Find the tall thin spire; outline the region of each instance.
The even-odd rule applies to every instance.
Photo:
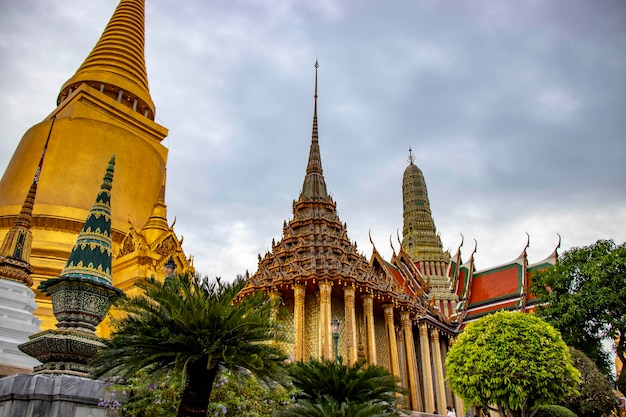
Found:
[[[309,199],[327,199],[328,195],[324,179],[319,146],[317,110],[317,102],[318,96],[317,92],[318,80],[318,69],[319,65],[316,59],[315,66],[314,112],[313,119],[312,138],[307,168],[302,190],[300,198]]]
[[[33,281],[31,277],[32,269],[30,262],[30,257],[32,242],[32,235],[31,228],[33,208],[40,176],[47,148],[54,124],[55,118],[53,117],[49,132],[32,182],[17,219],[9,230],[0,247],[0,278],[22,282],[28,287],[32,286]]]
[[[154,120],[155,107],[149,92],[144,53],[145,39],[145,5],[144,0],[121,0],[96,45],[74,75],[62,87],[56,104],[59,104],[84,82]]]

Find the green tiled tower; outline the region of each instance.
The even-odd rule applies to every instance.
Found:
[[[34,369],[36,374],[66,374],[82,376],[89,376],[91,372],[90,362],[102,344],[94,332],[97,325],[104,319],[113,301],[124,294],[112,285],[111,268],[112,263],[111,240],[111,214],[110,199],[115,161],[115,155],[110,160],[99,193],[71,252],[68,261],[59,278],[48,279],[39,285],[39,290],[52,298],[53,312],[58,321],[57,329],[44,331],[31,336],[29,341],[19,346],[19,349],[44,363]]]
[[[427,295],[429,300],[438,310],[440,319],[446,322],[452,320],[458,301],[458,296],[454,293],[448,273],[448,267],[450,263],[450,253],[443,250],[443,246],[432,215],[426,184],[422,170],[415,165],[411,149],[409,149],[409,164],[404,172],[402,185],[403,205],[403,216],[404,220],[402,245],[419,271],[421,277],[427,284]]]

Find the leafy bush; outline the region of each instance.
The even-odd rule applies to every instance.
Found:
[[[273,411],[289,405],[293,403],[292,395],[294,390],[290,387],[284,387],[277,384],[270,386],[252,376],[239,378],[232,372],[225,371],[218,377],[212,393],[208,416],[221,417],[237,416],[242,417],[269,417]]]
[[[573,365],[578,369],[581,375],[581,381],[578,387],[580,395],[566,397],[558,403],[564,406],[571,410],[579,417],[605,417],[611,415],[617,404],[617,400],[614,392],[606,376],[600,372],[594,362],[582,352],[574,348],[570,348]]]
[[[175,417],[181,393],[180,375],[175,373],[169,373],[155,381],[147,372],[126,380],[116,378],[107,390],[106,396],[100,401],[99,406],[107,408],[110,417]],[[277,385],[270,387],[252,376],[236,378],[233,372],[223,371],[216,381],[212,393],[207,416],[212,417],[269,417],[273,411],[285,406],[292,404],[293,388]]]
[[[108,388],[106,396],[97,405],[108,409],[109,416],[122,417],[175,417],[181,393],[180,378],[167,374],[158,379],[153,378],[147,374],[140,372],[135,376],[125,380],[115,377],[111,379],[111,384]]]
[[[537,411],[534,417],[577,417],[575,413],[567,408],[562,406],[556,405],[544,405],[538,407]]]

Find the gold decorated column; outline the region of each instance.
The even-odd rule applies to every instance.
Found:
[[[367,342],[367,357],[368,363],[374,365],[377,363],[376,352],[376,344],[373,307],[373,294],[366,294],[362,296],[364,315],[364,319],[366,332]]]
[[[270,291],[269,294],[270,299],[273,304],[273,308],[271,312],[270,319],[272,321],[276,321],[278,317],[280,304],[280,293],[276,291]]]
[[[431,365],[428,331],[428,327],[426,323],[423,322],[419,324],[420,342],[420,353],[422,368],[422,372],[424,379],[424,400],[425,412],[430,413],[434,412],[434,395]]]
[[[305,293],[306,287],[302,284],[296,284],[293,286],[294,294],[294,354],[296,361],[304,361],[304,331]]]
[[[345,328],[347,351],[347,364],[350,365],[354,364],[357,360],[357,342],[356,323],[355,300],[355,288],[346,286],[344,289],[345,321]]]
[[[430,336],[432,341],[433,357],[435,373],[435,392],[437,396],[437,401],[440,408],[444,411],[447,405],[446,400],[443,367],[440,342],[439,339],[439,331],[436,329],[431,329]]]
[[[402,311],[400,314],[402,327],[404,336],[405,347],[409,381],[410,395],[409,393],[411,404],[409,409],[419,411],[422,409],[421,402],[419,399],[421,395],[417,371],[417,365],[414,341],[412,327],[412,323],[410,319],[410,312],[406,311]]]
[[[320,298],[319,328],[320,342],[319,346],[320,348],[320,357],[324,359],[334,359],[332,343],[331,324],[332,320],[331,315],[331,297],[332,283],[328,281],[319,282]]]
[[[390,356],[391,370],[394,376],[401,378],[399,366],[398,350],[397,346],[397,342],[395,330],[393,306],[392,304],[387,304],[383,305],[384,311],[385,322],[387,331],[389,347]]]

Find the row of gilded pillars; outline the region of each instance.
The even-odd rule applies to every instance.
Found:
[[[452,405],[458,410],[462,409],[462,401],[454,395],[454,404],[450,404],[446,394],[445,378],[438,329],[429,329],[426,323],[419,323],[419,360],[423,377],[425,396],[421,391],[418,369],[418,359],[413,334],[413,324],[408,311],[400,311],[401,328],[400,328],[405,355],[409,394],[407,399],[411,409],[433,412],[437,403],[442,407],[440,411],[444,411],[446,405]],[[318,350],[321,358],[332,359],[334,354],[331,326],[332,318],[331,301],[332,281],[323,281],[318,283],[320,308]],[[347,364],[352,366],[357,360],[357,342],[355,288],[347,285],[344,289],[345,322],[344,331],[346,336]],[[293,287],[294,295],[294,360],[304,361],[305,332],[305,299],[306,285],[296,283]],[[390,370],[399,380],[402,376],[394,317],[394,304],[384,304],[383,308],[390,355]],[[374,296],[370,294],[363,294],[361,298],[363,305],[363,314],[367,343],[366,357],[369,364],[377,364],[377,359],[373,304]],[[431,356],[431,345],[433,349]]]

